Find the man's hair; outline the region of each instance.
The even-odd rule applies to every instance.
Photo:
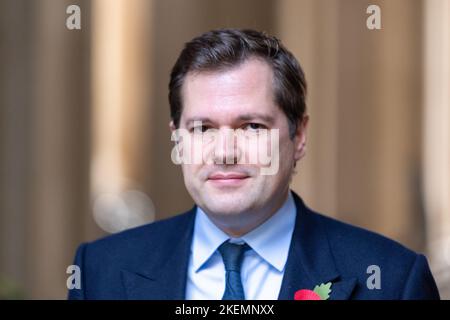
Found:
[[[186,43],[172,70],[169,85],[169,99],[172,121],[178,129],[183,106],[181,90],[186,76],[189,72],[218,71],[226,70],[239,65],[251,58],[261,58],[271,66],[274,76],[274,81],[273,85],[275,102],[287,116],[291,139],[295,135],[298,121],[303,118],[306,107],[306,83],[304,73],[296,58],[281,43],[278,39],[265,33],[252,30],[223,29],[207,32]]]

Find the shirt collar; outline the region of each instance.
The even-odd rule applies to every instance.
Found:
[[[208,260],[222,243],[229,239],[229,236],[215,225],[201,208],[197,206],[196,217],[195,219],[193,239],[191,247],[192,255],[192,265],[195,272],[197,272]]]
[[[290,191],[287,199],[279,210],[266,221],[255,229],[238,239],[230,239],[234,242],[244,241],[261,257],[280,272],[282,272],[285,266],[287,260],[292,234],[294,230],[296,214],[296,205]],[[193,240],[191,248],[193,257],[192,262],[193,269],[197,272],[209,259],[223,242],[231,238],[215,225],[201,208],[197,206]]]

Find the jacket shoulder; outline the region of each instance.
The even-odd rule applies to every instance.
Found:
[[[344,278],[356,278],[358,284],[353,297],[361,299],[439,299],[439,293],[429,267],[426,257],[406,247],[398,242],[377,233],[310,211],[310,213],[325,232],[336,267]],[[379,275],[379,290],[370,289],[368,283],[378,278],[374,275]]]
[[[175,216],[157,221],[144,225],[133,228],[117,233],[109,235],[94,241],[87,244],[91,250],[95,250],[104,251],[106,248],[108,252],[111,248],[121,248],[128,249],[131,247],[136,247],[138,244],[153,247],[170,240],[175,237],[182,231],[192,222],[194,215],[194,209]]]
[[[417,257],[417,253],[394,240],[375,232],[328,217],[322,214],[311,211],[310,214],[315,215],[315,217],[323,227],[328,237],[329,244],[333,248],[333,252],[342,253],[346,251],[350,254],[367,254],[373,257],[386,257],[391,256],[399,258],[408,258],[413,260]]]
[[[122,280],[121,275],[123,270],[141,270],[147,265],[162,263],[167,259],[165,255],[175,244],[180,242],[181,235],[188,235],[195,216],[194,209],[176,216],[107,236],[95,241],[81,244],[77,251],[74,264],[81,268],[82,281],[81,290],[69,290],[69,299],[125,299],[125,293],[122,287]]]

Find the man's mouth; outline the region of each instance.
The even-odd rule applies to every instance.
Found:
[[[212,183],[215,186],[223,187],[230,186],[234,187],[235,186],[239,186],[243,184],[249,177],[249,175],[243,173],[233,172],[223,173],[219,172],[217,173],[212,174],[208,177],[208,181]]]

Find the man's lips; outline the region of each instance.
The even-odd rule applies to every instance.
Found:
[[[248,175],[241,173],[235,173],[231,172],[233,173],[215,173],[209,176],[208,179],[211,180],[227,180],[244,179],[249,177]]]
[[[209,183],[218,188],[227,188],[234,187],[232,188],[238,187],[242,185],[246,182],[249,177],[249,175],[242,173],[232,172],[228,172],[230,173],[215,173],[209,176],[208,179]]]

